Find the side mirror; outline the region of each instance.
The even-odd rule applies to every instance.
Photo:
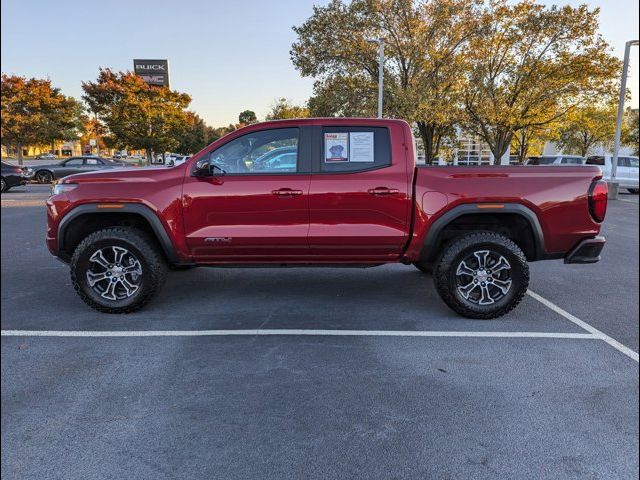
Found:
[[[195,165],[193,173],[194,177],[201,177],[222,176],[226,174],[226,171],[210,161],[211,160],[207,158],[198,161]]]

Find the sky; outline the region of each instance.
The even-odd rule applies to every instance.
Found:
[[[133,58],[168,59],[170,64],[171,87],[192,96],[191,108],[214,127],[237,122],[239,112],[251,108],[262,119],[277,98],[284,97],[298,104],[303,104],[312,93],[313,79],[301,77],[290,60],[289,50],[296,37],[291,27],[302,24],[313,13],[313,5],[327,4],[328,0],[106,0],[98,1],[74,0],[1,0],[1,69],[3,73],[51,79],[65,94],[81,98],[81,81],[95,80],[100,66],[118,70],[132,70]],[[613,53],[622,58],[626,40],[638,39],[638,0],[542,1],[547,4],[587,4],[601,9],[601,33],[613,48]],[[631,105],[638,108],[638,48],[632,48],[630,85],[633,94]]]

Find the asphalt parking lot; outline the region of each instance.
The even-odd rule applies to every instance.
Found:
[[[559,261],[532,264],[531,293],[511,315],[493,321],[472,321],[455,316],[437,297],[430,278],[409,266],[395,265],[369,269],[199,269],[171,274],[161,296],[145,310],[129,316],[110,316],[92,311],[74,294],[66,267],[49,255],[43,243],[46,187],[31,185],[2,194],[1,272],[2,356],[2,478],[66,479],[317,478],[451,479],[514,478],[638,478],[638,289],[639,285],[638,196],[625,195],[611,204],[603,232],[609,238],[602,263],[568,266]]]

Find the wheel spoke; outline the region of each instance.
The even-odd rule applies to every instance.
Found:
[[[116,283],[117,282],[111,281],[110,281],[106,289],[101,295],[104,298],[111,300],[117,300],[117,297],[115,293]]]
[[[471,269],[466,263],[464,260],[459,264],[456,274],[457,275],[465,275],[474,276],[475,274],[475,270]]]
[[[494,279],[492,283],[494,285],[501,291],[504,296],[509,290],[511,286],[512,282],[511,280],[504,280]]]
[[[109,268],[109,263],[104,256],[102,250],[98,250],[90,257],[90,261],[97,263],[105,268]]]
[[[458,290],[465,299],[468,299],[470,294],[475,288],[480,286],[472,281],[466,285],[458,287]]]
[[[483,251],[478,251],[474,252],[474,256],[475,256],[478,262],[478,265],[479,269],[485,269],[487,265],[487,256],[489,255],[489,251],[485,250],[481,250]]]
[[[107,272],[102,272],[96,273],[89,271],[87,271],[87,278],[91,287],[94,287],[96,283],[109,278],[107,275]]]
[[[138,288],[139,287],[129,282],[129,280],[124,276],[123,276],[119,279],[119,283],[124,287],[126,291],[127,297],[129,297],[134,294],[137,290]]]
[[[510,269],[511,267],[510,265],[505,258],[501,256],[499,260],[494,266],[490,267],[493,273],[497,273],[498,272],[506,269]]]
[[[112,246],[112,250],[114,254],[114,262],[116,265],[122,263],[122,259],[127,252],[129,251],[121,247],[116,246]]]
[[[489,289],[487,285],[485,284],[484,286],[480,285],[481,293],[481,297],[478,303],[481,305],[487,305],[495,303],[495,300],[491,297]]]

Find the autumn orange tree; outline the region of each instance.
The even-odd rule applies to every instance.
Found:
[[[82,126],[83,108],[81,104],[74,99],[63,95],[58,88],[53,87],[50,80],[46,79],[27,78],[19,76],[11,76],[3,74],[1,78],[1,139],[2,145],[16,149],[19,165],[23,164],[23,147],[30,145],[54,145],[57,140],[70,140],[78,138]]]
[[[189,95],[171,90],[166,87],[150,86],[132,72],[115,72],[109,69],[101,69],[96,82],[83,82],[84,99],[108,132],[108,134],[120,148],[144,149],[147,153],[147,159],[150,161],[155,153],[175,150],[178,146],[188,124],[188,117],[186,109],[191,100]]]
[[[374,38],[383,39],[385,47],[384,84],[384,116],[403,118],[415,123],[425,146],[427,163],[431,163],[437,156],[443,139],[453,133],[453,126],[461,121],[462,94],[468,67],[465,50],[478,25],[475,20],[482,2],[462,0],[354,0],[348,3],[338,0],[334,0],[325,6],[314,7],[313,14],[303,25],[293,28],[298,37],[291,50],[292,61],[302,75],[315,77],[314,92],[308,103],[312,116],[375,116],[377,95],[378,63],[377,46],[367,40]]]
[[[558,120],[579,106],[582,101],[610,94],[615,86],[613,80],[619,70],[619,61],[610,54],[610,48],[598,33],[598,9],[590,9],[586,6],[545,6],[526,0],[515,4],[500,0],[492,0],[477,19],[479,30],[469,41],[467,78],[464,102],[467,117],[466,127],[481,137],[489,146],[496,161],[507,152],[516,132],[542,128]]]

